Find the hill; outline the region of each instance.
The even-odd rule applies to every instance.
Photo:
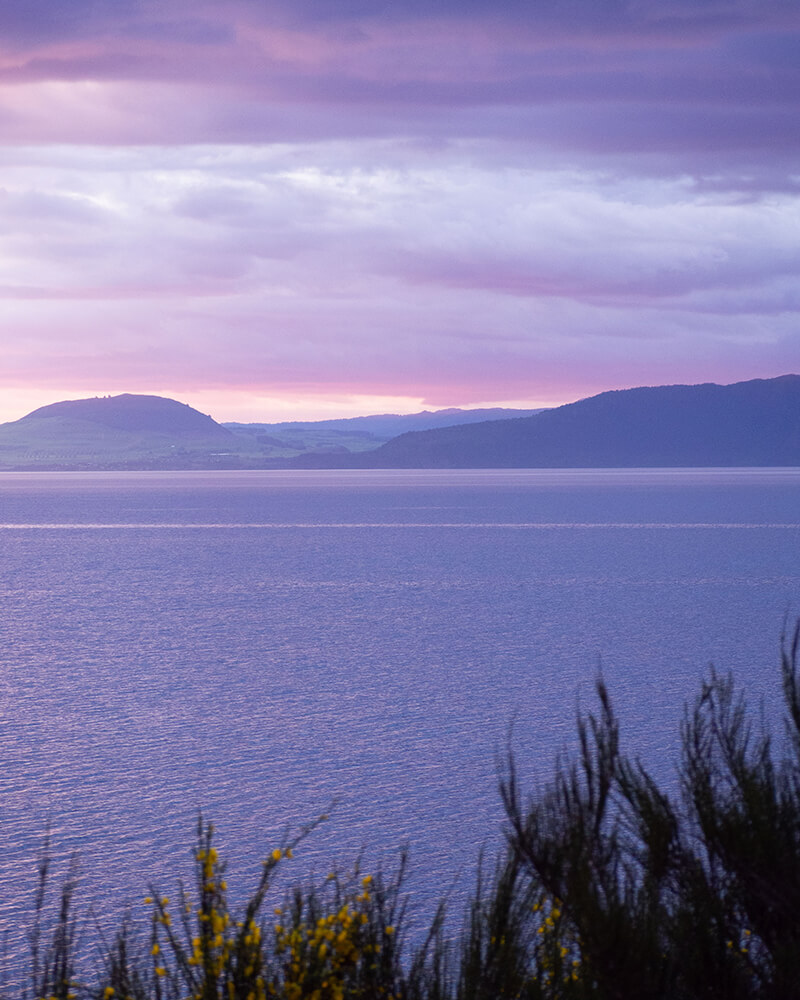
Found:
[[[39,408],[17,421],[0,425],[0,469],[355,468],[514,468],[740,466],[800,466],[800,375],[791,375],[724,386],[715,384],[658,386],[612,391],[528,416],[489,420],[480,418],[493,411],[441,411],[404,416],[393,415],[278,425],[222,425],[186,405],[164,397],[129,394],[59,402]],[[408,431],[376,447],[379,434],[387,434],[394,421],[413,421],[454,421],[450,426]]]
[[[412,430],[423,430],[507,418],[528,416],[541,411],[497,408],[471,409],[449,408],[435,411],[423,411],[411,414],[385,414],[313,421],[297,421],[273,423],[227,423],[223,425],[236,434],[248,435],[257,441],[266,455],[285,457],[303,452],[360,452],[373,449],[399,435]]]
[[[62,401],[38,408],[19,420],[0,425],[0,468],[29,469],[199,468],[220,465],[239,444],[235,435],[209,417],[186,405],[165,397],[124,394],[116,396]]]
[[[407,415],[388,414],[326,421],[271,424],[221,424],[185,404],[169,398],[150,395],[123,395],[60,401],[36,409],[19,420],[0,425],[0,469],[173,469],[286,467],[292,457],[305,453],[344,455],[376,448],[396,434],[410,428],[433,427],[484,419],[488,416],[517,415],[535,411],[499,410],[446,410]]]
[[[292,462],[295,467],[380,468],[503,468],[741,466],[800,466],[800,376],[792,374],[765,380],[757,379],[725,386],[715,384],[659,386],[610,391],[528,417],[403,434],[375,450],[355,456],[304,456]]]
[[[187,405],[166,397],[125,393],[117,396],[98,397],[57,402],[36,409],[16,423],[24,427],[37,420],[81,420],[106,428],[135,433],[148,432],[182,438],[231,438],[233,433],[209,417]]]

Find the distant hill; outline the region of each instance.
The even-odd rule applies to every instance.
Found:
[[[107,428],[135,433],[150,432],[181,438],[232,438],[232,433],[209,416],[202,414],[188,405],[166,397],[130,394],[62,401],[38,408],[25,416],[17,424],[45,419],[62,419],[86,421]]]
[[[726,386],[713,384],[648,387],[611,391],[527,417],[403,434],[371,452],[350,456],[303,456],[293,461],[294,467],[419,468],[654,467],[707,466],[800,466],[800,375],[786,375],[777,378],[742,382]]]
[[[401,430],[480,420],[484,417],[535,412],[510,410],[447,410],[408,415],[383,415],[326,421],[271,424],[221,424],[187,405],[170,398],[150,395],[125,394],[63,401],[38,408],[17,421],[0,424],[0,469],[149,469],[252,468],[284,467],[291,458],[304,453],[343,455],[376,448]]]
[[[316,452],[359,452],[372,449],[407,431],[431,429],[498,419],[528,416],[542,411],[535,409],[483,408],[470,409],[449,408],[435,411],[427,410],[411,414],[384,414],[313,421],[297,421],[273,423],[225,423],[225,427],[238,434],[248,434],[275,452],[288,450]]]
[[[713,384],[646,387],[608,392],[559,407],[509,419],[480,419],[492,411],[440,411],[403,416],[392,415],[281,425],[221,425],[185,404],[164,397],[128,394],[64,401],[39,408],[19,420],[0,425],[0,469],[415,468],[511,468],[741,466],[800,466],[800,375],[787,375],[772,379],[747,381],[725,386]],[[450,425],[406,432],[376,447],[376,435],[388,433],[393,421],[458,421]]]
[[[27,469],[209,468],[230,462],[233,453],[238,463],[239,442],[235,435],[209,417],[175,400],[156,396],[124,394],[116,396],[63,401],[38,408],[19,420],[0,425],[0,468]]]

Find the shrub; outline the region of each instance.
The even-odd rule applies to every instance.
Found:
[[[597,685],[599,712],[578,720],[579,753],[576,759],[559,763],[553,780],[535,800],[523,802],[512,757],[500,786],[509,822],[509,842],[532,882],[551,898],[557,898],[580,955],[581,979],[567,995],[648,1000],[710,997],[791,999],[800,996],[800,684],[797,664],[800,622],[789,639],[782,640],[781,656],[786,732],[785,750],[778,755],[763,722],[755,727],[731,677],[712,671],[682,726],[681,795],[668,795],[638,761],[631,761],[620,752],[618,723],[602,680]]]

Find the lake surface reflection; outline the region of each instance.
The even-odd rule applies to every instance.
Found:
[[[370,859],[394,857],[399,844],[411,844],[414,890],[423,907],[459,878],[468,885],[480,845],[498,841],[502,818],[495,767],[510,732],[527,784],[548,773],[555,751],[572,741],[577,701],[588,708],[600,664],[623,720],[625,745],[667,775],[675,757],[678,720],[709,663],[733,669],[750,693],[775,709],[779,637],[786,616],[800,613],[800,469],[771,470],[675,470],[2,474],[0,478],[1,611],[0,732],[0,891],[12,949],[19,946],[17,914],[30,910],[36,854],[49,822],[58,863],[77,849],[83,874],[82,898],[104,919],[142,896],[149,881],[171,887],[176,875],[187,873],[198,808],[216,822],[233,889],[253,883],[260,858],[290,825],[296,827],[338,802],[330,818],[299,851],[295,872],[349,862],[363,846]]]

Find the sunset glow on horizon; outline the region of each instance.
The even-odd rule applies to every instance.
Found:
[[[38,0],[0,10],[0,419],[9,421],[56,399],[134,392],[172,396],[222,421],[280,421],[457,407],[558,405],[611,388],[771,377],[800,369],[798,105],[800,97],[800,10],[794,0],[524,3],[520,0],[419,3],[231,0],[189,4],[181,0]]]

